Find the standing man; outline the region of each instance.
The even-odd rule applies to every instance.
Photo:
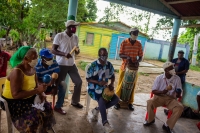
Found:
[[[188,60],[184,58],[184,51],[182,50],[181,49],[178,53],[178,58],[173,59],[172,61],[175,65],[176,76],[177,75],[180,77],[182,85],[183,84],[185,83],[186,72],[187,73],[189,69],[189,61]]]
[[[76,46],[78,47],[78,39],[77,35],[75,35],[76,30],[76,26],[80,25],[78,24],[80,23],[73,21],[75,20],[67,20],[69,21],[65,22],[66,29],[64,32],[58,33],[55,37],[53,42],[52,53],[56,55],[56,60],[59,65],[60,69],[60,71],[57,83],[59,84],[62,82],[60,81],[65,81],[66,75],[69,74],[70,78],[71,78],[73,83],[75,84],[74,88],[74,92],[72,98],[71,105],[78,108],[82,108],[83,106],[79,103],[80,101],[80,96],[81,92],[82,82],[81,78],[78,72],[78,70],[75,64],[75,54],[79,54],[80,52],[78,48],[76,51],[71,54],[70,55],[70,51]],[[66,90],[66,88],[62,87],[60,88],[59,86],[59,91],[63,91],[61,92],[65,94]],[[60,108],[63,106],[61,105],[55,107]],[[58,92],[58,96],[59,98],[59,94]]]
[[[122,83],[124,78],[126,68],[128,64],[135,64],[132,66],[135,66],[137,70],[138,69],[139,63],[142,60],[143,52],[141,43],[137,40],[136,40],[138,36],[139,32],[138,28],[131,28],[130,31],[130,38],[125,39],[121,44],[120,48],[120,52],[119,55],[121,59],[122,57],[122,63],[121,67],[119,71],[119,78],[117,87],[116,92],[116,94],[120,99],[122,87]],[[133,85],[134,87],[131,93],[132,93],[130,98],[128,107],[130,110],[134,110],[134,108],[132,104],[134,101],[134,94],[136,85],[134,85]],[[120,104],[119,103],[115,105],[115,109],[119,109],[120,108]],[[135,78],[136,81],[132,82],[135,84],[137,83],[137,78]],[[137,77],[138,74],[136,74],[136,77]]]
[[[7,66],[7,62],[10,60],[11,56],[10,54],[2,50],[3,44],[0,43],[0,78],[5,77],[6,77]]]

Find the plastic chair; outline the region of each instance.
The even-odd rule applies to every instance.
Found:
[[[170,111],[169,109],[167,118],[168,120],[171,116],[173,112],[172,111],[171,109]],[[148,112],[146,112],[146,115],[145,120],[149,119],[148,118]],[[178,99],[179,103],[181,101],[182,97],[181,95]],[[151,92],[150,97],[151,98],[152,98],[154,94]],[[156,114],[156,110],[157,108],[154,109],[154,114]],[[162,106],[165,107],[167,106]]]
[[[87,85],[86,90],[86,94],[85,103],[86,109],[86,113],[88,113],[90,104],[91,98],[88,93],[87,91],[88,89],[88,83],[86,80],[86,87]],[[88,64],[85,68],[85,79],[87,74],[88,69],[90,66],[90,64]]]
[[[6,113],[7,121],[8,133],[14,133],[14,125],[12,123],[9,110],[8,105],[6,100],[1,97],[2,92],[3,88],[2,86],[3,86],[7,77],[2,77],[4,78],[0,78],[0,101],[4,103]],[[1,120],[1,110],[2,110],[0,107],[0,122]],[[0,133],[1,131],[1,121],[0,123]]]

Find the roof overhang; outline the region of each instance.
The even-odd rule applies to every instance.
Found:
[[[103,1],[107,1],[120,4],[131,7],[147,11],[154,13],[159,14],[163,16],[169,16],[167,17],[177,18],[185,20],[194,20],[200,19],[200,0],[105,0]]]

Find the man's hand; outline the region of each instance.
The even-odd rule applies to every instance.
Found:
[[[104,86],[108,84],[109,83],[105,81],[101,81],[97,83],[101,86]]]
[[[108,86],[110,91],[113,91],[114,89],[114,85],[113,84],[109,84]]]
[[[69,53],[68,53],[64,56],[69,59],[70,58],[72,58],[71,54]]]

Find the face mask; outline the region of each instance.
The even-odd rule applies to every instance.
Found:
[[[136,36],[132,34],[131,35],[131,39],[135,41],[136,40],[138,36]]]
[[[32,60],[31,62],[27,63],[33,68],[37,65],[38,59],[34,59],[36,60]]]
[[[53,60],[50,60],[48,61],[44,59],[45,60],[45,64],[48,64],[46,65],[51,66],[53,64]]]
[[[107,56],[100,56],[100,59],[105,62],[106,62],[107,58]]]
[[[72,33],[76,33],[76,27],[72,27],[71,30]]]
[[[169,71],[169,74],[173,76],[173,75],[177,74],[175,73],[175,69],[173,69]]]

